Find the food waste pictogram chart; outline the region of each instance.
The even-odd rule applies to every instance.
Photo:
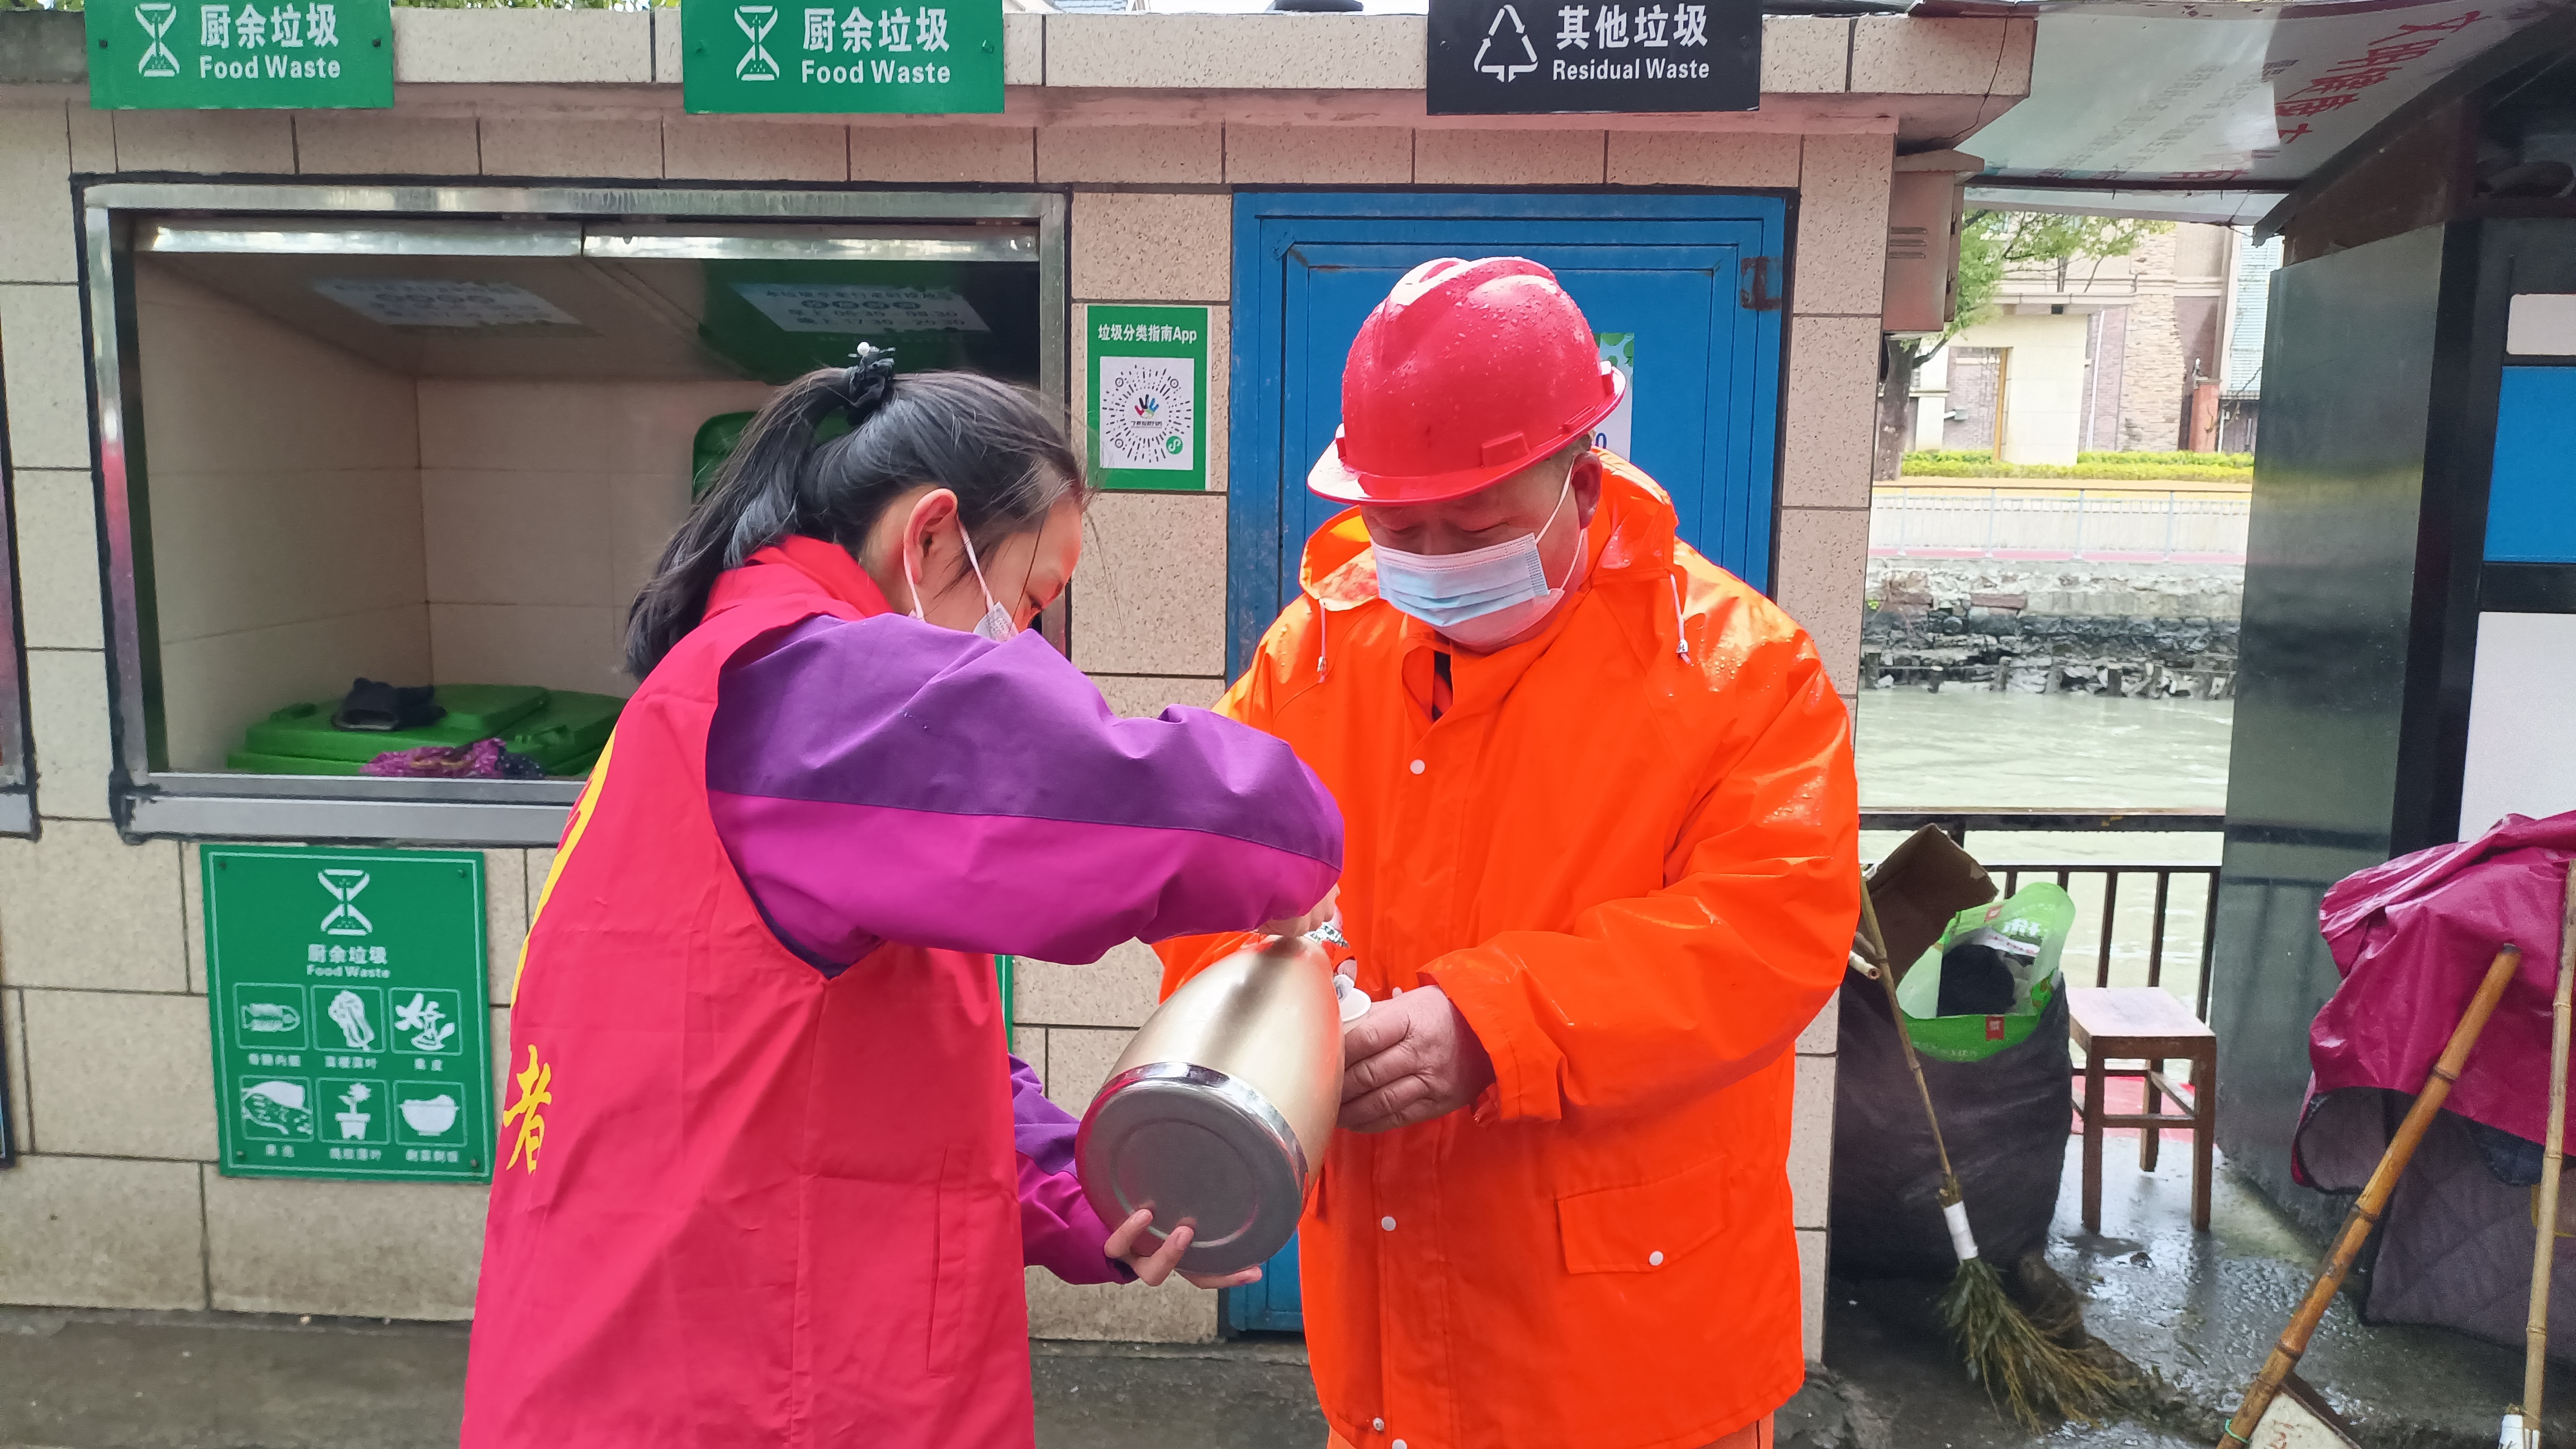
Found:
[[[493,1129],[483,856],[475,852],[205,846],[201,851],[207,980],[222,1171],[230,1175],[484,1182],[491,1176]]]

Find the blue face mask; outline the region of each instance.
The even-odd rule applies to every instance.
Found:
[[[1432,626],[1450,639],[1472,649],[1492,648],[1529,628],[1557,606],[1581,562],[1580,549],[1564,583],[1551,586],[1546,577],[1539,541],[1553,526],[1570,494],[1570,477],[1548,519],[1538,532],[1462,553],[1429,555],[1412,553],[1373,542],[1379,596],[1399,610]]]

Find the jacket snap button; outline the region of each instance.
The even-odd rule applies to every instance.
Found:
[[[1381,1417],[1372,1420],[1371,1425],[1372,1431],[1377,1432],[1383,1432],[1386,1427],[1386,1421]]]
[[[1392,1216],[1382,1217],[1381,1226],[1383,1230],[1391,1232],[1397,1227],[1396,1219]]]
[[[1406,1449],[1406,1441],[1401,1439],[1393,1440],[1392,1449]]]
[[[1410,762],[1409,767],[1411,774],[1420,775],[1424,773],[1426,768],[1425,762],[1419,758]]]
[[[1664,1261],[1665,1256],[1661,1250],[1651,1251],[1648,1259],[1650,1266],[1660,1266]]]

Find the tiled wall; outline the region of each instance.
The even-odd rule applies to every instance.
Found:
[[[0,114],[0,184],[34,183],[38,217],[0,216],[0,356],[7,364],[30,646],[68,666],[34,680],[41,762],[73,761],[69,784],[42,786],[47,816],[104,775],[104,747],[88,742],[103,711],[81,391],[54,378],[79,364],[68,211],[50,200],[72,155],[93,168],[757,178],[1070,186],[1073,302],[1205,304],[1213,310],[1211,400],[1225,399],[1232,185],[1585,184],[1798,188],[1779,552],[1779,598],[1815,632],[1847,699],[1856,676],[1889,137],[1517,131],[1509,147],[1469,130],[1216,124],[1077,128],[786,124],[663,116],[600,125],[487,114],[426,117],[199,115],[184,133],[136,112],[109,119],[58,108]],[[178,889],[191,857],[171,844],[122,847],[106,826],[50,819],[41,846],[0,841],[0,996],[15,1057],[31,1069],[34,1158],[0,1180],[0,1212],[16,1223],[21,1202],[47,1223],[35,1257],[0,1252],[0,1301],[252,1306],[429,1316],[463,1311],[475,1244],[468,1192],[230,1183],[205,1168],[204,1012],[190,985]],[[1226,495],[1220,465],[1207,495],[1117,494],[1098,501],[1072,598],[1074,655],[1122,713],[1210,702],[1222,686]],[[1080,1110],[1151,1003],[1159,973],[1150,952],[1130,943],[1094,966],[1021,965],[1016,1046],[1069,1109]],[[102,1147],[48,1115],[83,1093],[55,1031],[71,1018],[46,993],[101,990],[152,994],[158,1083],[147,1098],[98,1082],[135,1120]],[[382,1192],[417,1232],[419,1261],[391,1276],[332,1278],[264,1255],[240,1224],[276,1212],[328,1246],[347,1197]],[[1041,1335],[1189,1340],[1215,1334],[1214,1299],[1187,1289],[1071,1288],[1032,1274],[1032,1328]],[[1791,1164],[1807,1283],[1810,1357],[1818,1354],[1833,1056],[1830,1010],[1799,1044],[1798,1128]],[[600,608],[599,604],[485,598],[466,523],[480,503],[464,482],[491,462],[433,457],[430,493],[454,487],[453,512],[431,504],[427,590],[442,607]],[[646,537],[671,516],[641,504],[628,522],[552,546],[584,549],[584,579],[623,588]],[[586,466],[592,497],[670,502],[662,441],[644,462]],[[105,936],[59,898],[68,891],[138,902]],[[525,894],[493,907],[498,987],[525,921]],[[534,880],[545,854],[515,853],[494,851],[498,876]],[[578,514],[569,507],[503,547],[536,549]],[[695,426],[696,399],[656,412],[651,428]],[[444,385],[421,390],[424,436],[449,402]],[[1075,26],[1056,65],[1082,61]],[[403,11],[404,23],[443,24],[438,11]]]
[[[481,1233],[483,1188],[465,1185],[322,1183],[227,1178],[217,1174],[196,850],[166,841],[125,846],[105,823],[50,820],[41,843],[0,839],[0,943],[8,967],[0,1018],[7,1033],[20,1164],[0,1176],[0,1302],[446,1318],[470,1316]],[[508,1063],[506,998],[535,878],[541,882],[551,851],[486,851],[496,1076]]]
[[[438,681],[515,683],[623,695],[634,687],[621,665],[625,613],[688,507],[693,436],[710,416],[758,408],[770,389],[750,382],[426,381],[420,382],[421,488],[432,669]]]
[[[430,637],[424,602],[418,432],[412,380],[271,321],[146,259],[136,265],[137,338],[169,768],[219,770],[247,726],[287,703],[338,695],[358,676],[413,682],[429,677]]]
[[[280,325],[146,261],[138,266],[138,330],[170,768],[219,769],[247,726],[288,702],[338,695],[357,675],[399,681],[518,683],[609,694],[632,690],[621,663],[625,611],[688,506],[692,436],[709,416],[757,407],[769,389],[749,382],[414,381]]]

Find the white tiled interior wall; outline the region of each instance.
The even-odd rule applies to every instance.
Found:
[[[755,382],[614,382],[424,379],[419,384],[421,488],[432,673],[441,682],[513,683],[624,696],[634,688],[621,663],[626,610],[689,507],[692,442],[697,429],[714,415],[757,409],[771,390]]]
[[[138,351],[168,758],[174,770],[220,769],[247,726],[285,704],[340,695],[358,675],[408,682],[425,678],[432,662],[424,586],[418,432],[413,381],[266,318],[153,264],[147,256],[136,264]]]
[[[692,440],[708,417],[756,408],[770,392],[760,383],[413,380],[293,330],[146,261],[138,266],[138,335],[170,767],[219,770],[247,726],[287,703],[338,695],[359,675],[399,682],[516,683],[618,695],[632,691],[621,664],[625,611],[688,507]]]

